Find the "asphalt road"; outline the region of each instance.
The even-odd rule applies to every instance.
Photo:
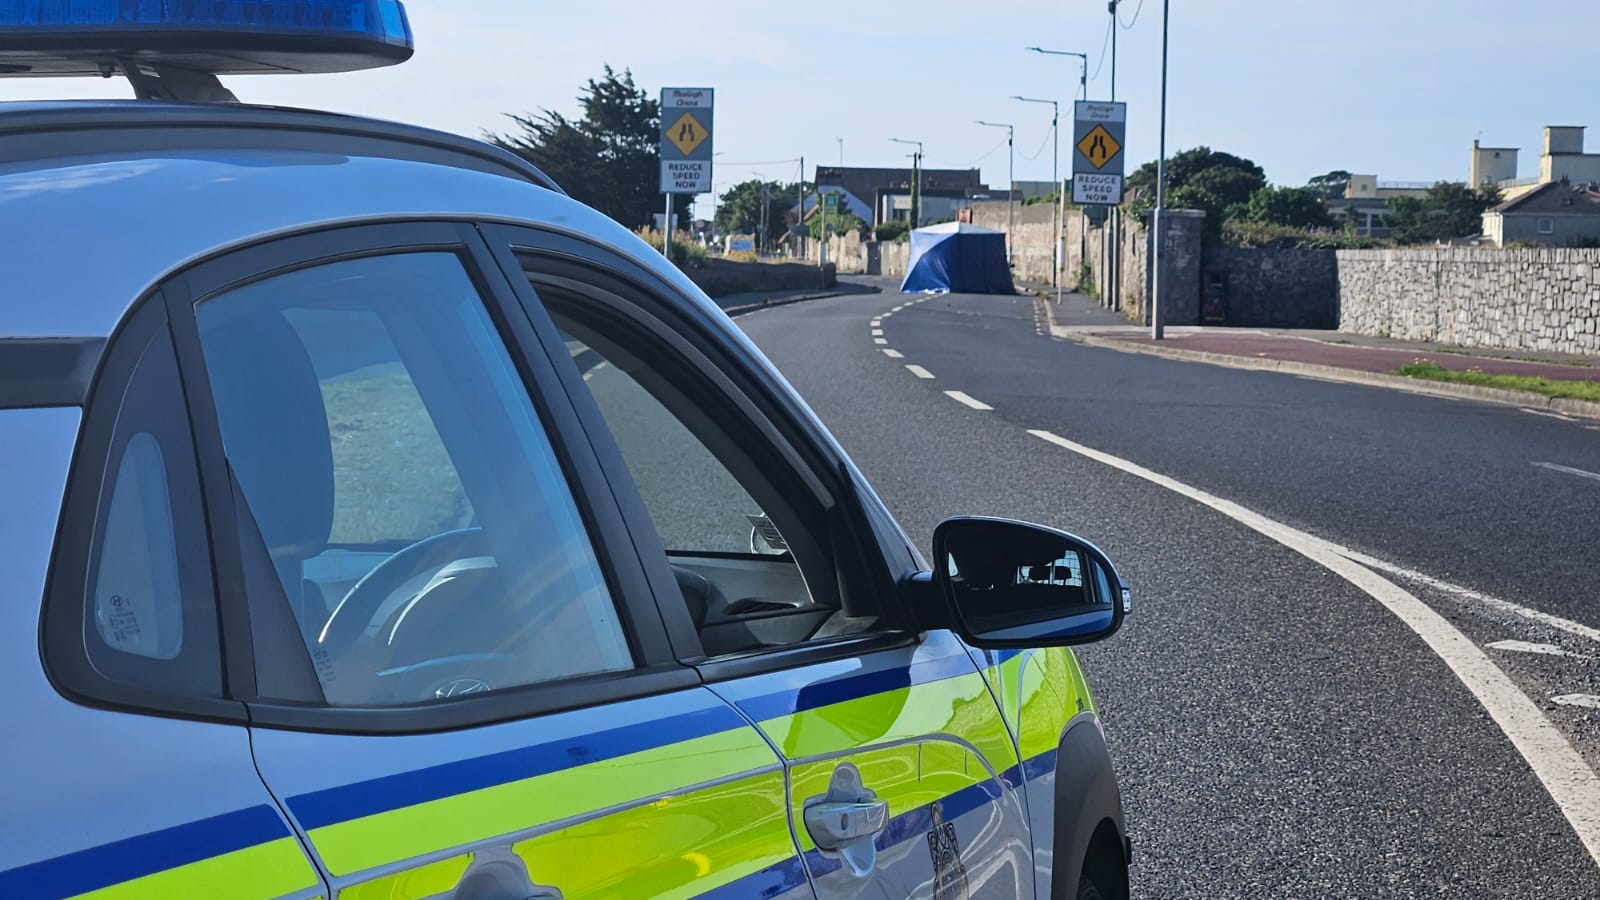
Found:
[[[1119,353],[1057,342],[1039,334],[1033,298],[958,295],[928,299],[870,325],[873,319],[914,298],[889,293],[813,301],[749,314],[738,319],[829,426],[924,549],[938,520],[953,514],[1003,515],[1063,527],[1099,543],[1135,588],[1136,615],[1119,636],[1080,652],[1103,709],[1136,848],[1135,891],[1139,897],[1600,897],[1600,870],[1538,777],[1478,700],[1410,628],[1362,589],[1273,539],[1161,486],[1043,441],[1028,432],[1039,429],[1124,459],[1435,581],[1403,583],[1480,645],[1508,639],[1545,644],[1570,656],[1487,650],[1593,767],[1600,755],[1600,711],[1556,704],[1553,695],[1600,692],[1594,660],[1600,645],[1489,602],[1495,598],[1599,626],[1600,482],[1532,464],[1539,461],[1600,473],[1600,433],[1569,422],[1496,407]],[[959,391],[994,409],[974,410],[944,392]]]

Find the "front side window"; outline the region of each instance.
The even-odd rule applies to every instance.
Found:
[[[715,393],[690,361],[676,357],[643,326],[598,313],[597,294],[544,278],[531,269],[535,287],[612,438],[665,552],[705,655],[715,657],[756,652],[858,633],[874,627],[875,618],[845,615],[836,592],[837,575],[822,543],[827,539],[822,514],[792,463],[753,437],[730,398]]]
[[[525,387],[460,259],[450,253],[413,253],[348,260],[273,277],[203,300],[196,312],[226,455],[254,535],[258,535],[294,615],[327,701],[336,706],[410,705],[632,667],[629,645],[572,492]]]

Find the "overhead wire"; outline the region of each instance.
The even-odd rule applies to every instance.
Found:
[[[1051,135],[1047,132],[1045,137],[1037,151],[1032,155],[1023,154],[1019,152],[1019,156],[1028,161],[1032,161],[1038,158],[1049,143],[1051,139]]]
[[[1089,76],[1089,80],[1093,81],[1098,79],[1100,75],[1107,57],[1107,52],[1109,48],[1112,35],[1112,29],[1116,27],[1116,22],[1113,20],[1108,23],[1107,30],[1098,62],[1096,66],[1094,74]]]
[[[976,167],[978,163],[986,159],[1008,143],[1008,139],[1003,139],[988,151],[970,163],[968,168],[972,168]]]
[[[1131,21],[1121,26],[1126,30],[1132,30],[1137,21],[1142,10],[1144,0],[1139,0]],[[1120,24],[1120,16],[1118,16],[1118,23]]]

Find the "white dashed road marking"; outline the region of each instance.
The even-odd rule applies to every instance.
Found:
[[[1207,506],[1267,536],[1337,574],[1378,601],[1416,633],[1476,697],[1538,777],[1596,863],[1600,865],[1600,779],[1533,701],[1475,644],[1433,608],[1360,562],[1356,552],[1267,518],[1244,507],[1127,461],[1039,429],[1028,433],[1050,443],[1155,484]]]
[[[1584,694],[1568,694],[1551,697],[1551,701],[1559,705],[1596,709],[1600,709],[1600,696]]]
[[[896,350],[887,348],[883,348],[882,351],[885,355],[893,359],[899,359],[903,358],[903,354]]]
[[[946,396],[973,409],[981,411],[990,411],[994,408],[960,391],[945,391]]]
[[[874,336],[883,336],[884,332],[881,328],[873,328],[870,333]]]
[[[1553,644],[1528,642],[1519,640],[1502,640],[1485,644],[1487,648],[1505,651],[1543,655],[1588,658],[1569,652],[1562,648]]]
[[[873,342],[877,345],[887,345],[888,341],[882,337],[876,337]]]
[[[912,374],[921,379],[931,380],[936,377],[925,368],[918,365],[911,364],[907,364],[906,367]]]
[[[1584,478],[1600,481],[1600,473],[1597,473],[1552,463],[1544,462],[1533,462],[1534,466],[1553,471]]]
[[[870,323],[870,327],[877,328],[881,326],[881,318],[876,318],[878,319],[873,319]]]

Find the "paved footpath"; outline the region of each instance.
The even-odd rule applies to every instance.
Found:
[[[1345,334],[1333,331],[1256,329],[1194,326],[1168,326],[1163,341],[1152,340],[1146,327],[1131,324],[1119,313],[1100,306],[1096,300],[1077,294],[1066,294],[1058,305],[1053,299],[1040,303],[1048,309],[1052,333],[1058,338],[1120,350],[1149,353],[1246,368],[1269,368],[1429,393],[1454,394],[1499,402],[1526,401],[1528,405],[1547,406],[1585,415],[1600,416],[1600,404],[1569,400],[1551,401],[1539,394],[1425,380],[1392,375],[1400,367],[1423,359],[1453,372],[1474,369],[1488,374],[1540,377],[1552,380],[1600,382],[1600,357],[1534,352],[1513,352]]]

